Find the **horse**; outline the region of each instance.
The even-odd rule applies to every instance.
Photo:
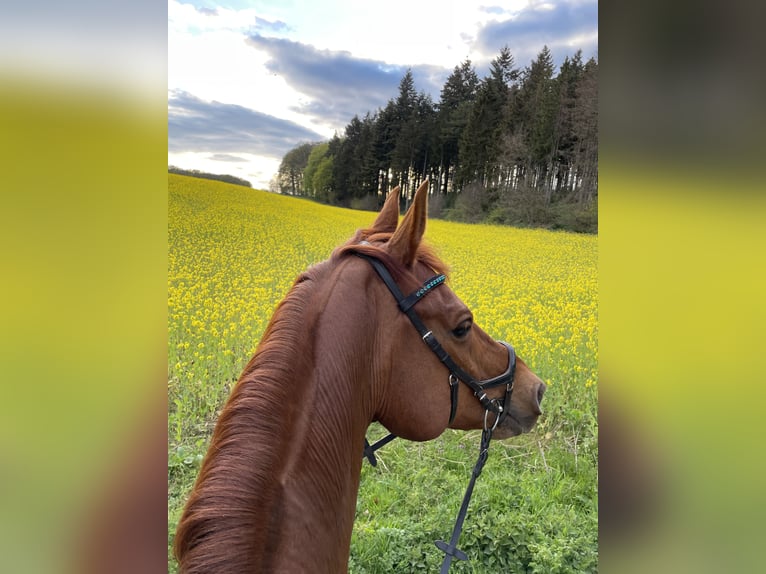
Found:
[[[399,187],[390,192],[371,228],[359,230],[326,260],[301,273],[276,309],[255,352],[239,378],[219,416],[207,452],[177,528],[173,549],[182,574],[213,573],[286,572],[339,573],[347,570],[366,430],[376,420],[395,435],[413,441],[429,441],[448,429],[492,429],[496,438],[506,438],[530,431],[538,420],[545,385],[514,352],[510,345],[494,340],[474,322],[472,313],[445,282],[446,265],[422,239],[426,228],[428,184],[426,180],[415,193],[409,208],[399,224]]]

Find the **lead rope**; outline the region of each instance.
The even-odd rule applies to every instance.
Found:
[[[448,574],[453,559],[468,560],[467,555],[456,547],[459,539],[477,478],[479,477],[488,458],[489,446],[495,426],[489,428],[485,428],[482,433],[479,456],[475,465],[458,514],[452,533],[449,544],[441,540],[435,541],[435,545],[445,554],[439,574]],[[397,437],[392,433],[381,439],[371,446],[365,437],[364,455],[372,466],[377,466],[377,461],[374,452]]]
[[[485,428],[482,433],[479,456],[475,465],[458,514],[449,544],[441,540],[436,541],[435,545],[446,554],[441,567],[440,574],[447,574],[453,559],[464,560],[468,559],[467,555],[456,547],[460,536],[465,518],[476,480],[480,474],[488,458],[488,451],[490,442],[494,428]]]
[[[435,545],[446,554],[441,567],[440,574],[448,574],[452,559],[464,560],[468,559],[467,555],[456,546],[460,536],[476,480],[479,476],[488,458],[488,451],[493,429],[485,429],[482,434],[479,457],[474,468],[455,523],[449,544],[441,540],[436,541]],[[397,437],[392,433],[381,439],[371,446],[365,437],[364,455],[372,466],[377,466],[377,461],[374,452]]]

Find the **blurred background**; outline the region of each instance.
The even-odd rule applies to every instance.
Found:
[[[758,32],[764,9],[738,2],[649,2],[600,3],[600,94],[599,365],[600,470],[599,551],[602,572],[759,572],[764,496],[762,489],[763,461],[759,455],[764,411],[764,363],[760,349],[766,316],[764,266],[766,198],[763,179],[766,85],[763,35]]]
[[[2,380],[0,400],[0,572],[164,572],[166,561],[166,205],[167,165],[166,6],[150,2],[30,2],[6,7],[0,25],[0,102],[2,291]],[[600,571],[605,572],[759,572],[763,494],[764,334],[766,322],[764,152],[766,81],[764,70],[763,9],[743,2],[608,2],[600,6],[600,421]]]
[[[165,570],[166,398],[166,117],[166,7],[156,2],[35,1],[4,4],[0,27],[0,187],[2,194],[0,241],[2,245],[0,411],[0,572],[152,572]]]

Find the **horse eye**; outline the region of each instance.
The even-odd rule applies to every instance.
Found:
[[[466,321],[452,331],[452,334],[457,338],[463,338],[467,335],[470,330],[472,325],[472,321]]]

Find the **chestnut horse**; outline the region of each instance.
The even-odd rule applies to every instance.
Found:
[[[182,573],[314,572],[323,573],[346,572],[347,568],[366,430],[372,421],[378,421],[395,435],[418,442],[436,438],[447,428],[486,429],[488,409],[493,405],[494,437],[506,438],[531,430],[541,412],[539,404],[546,385],[506,345],[494,340],[473,322],[472,313],[435,273],[444,274],[445,266],[421,240],[425,229],[428,182],[417,190],[410,208],[399,225],[399,189],[392,191],[371,229],[361,230],[327,260],[302,272],[275,312],[252,359],[245,368],[222,411],[197,480],[178,525],[174,549]],[[385,268],[402,293],[413,292],[418,317],[429,331],[423,336],[411,323],[370,260]],[[499,380],[504,372],[508,385],[487,386],[484,398],[466,384],[459,384],[454,372],[423,342],[433,336],[464,378]]]

